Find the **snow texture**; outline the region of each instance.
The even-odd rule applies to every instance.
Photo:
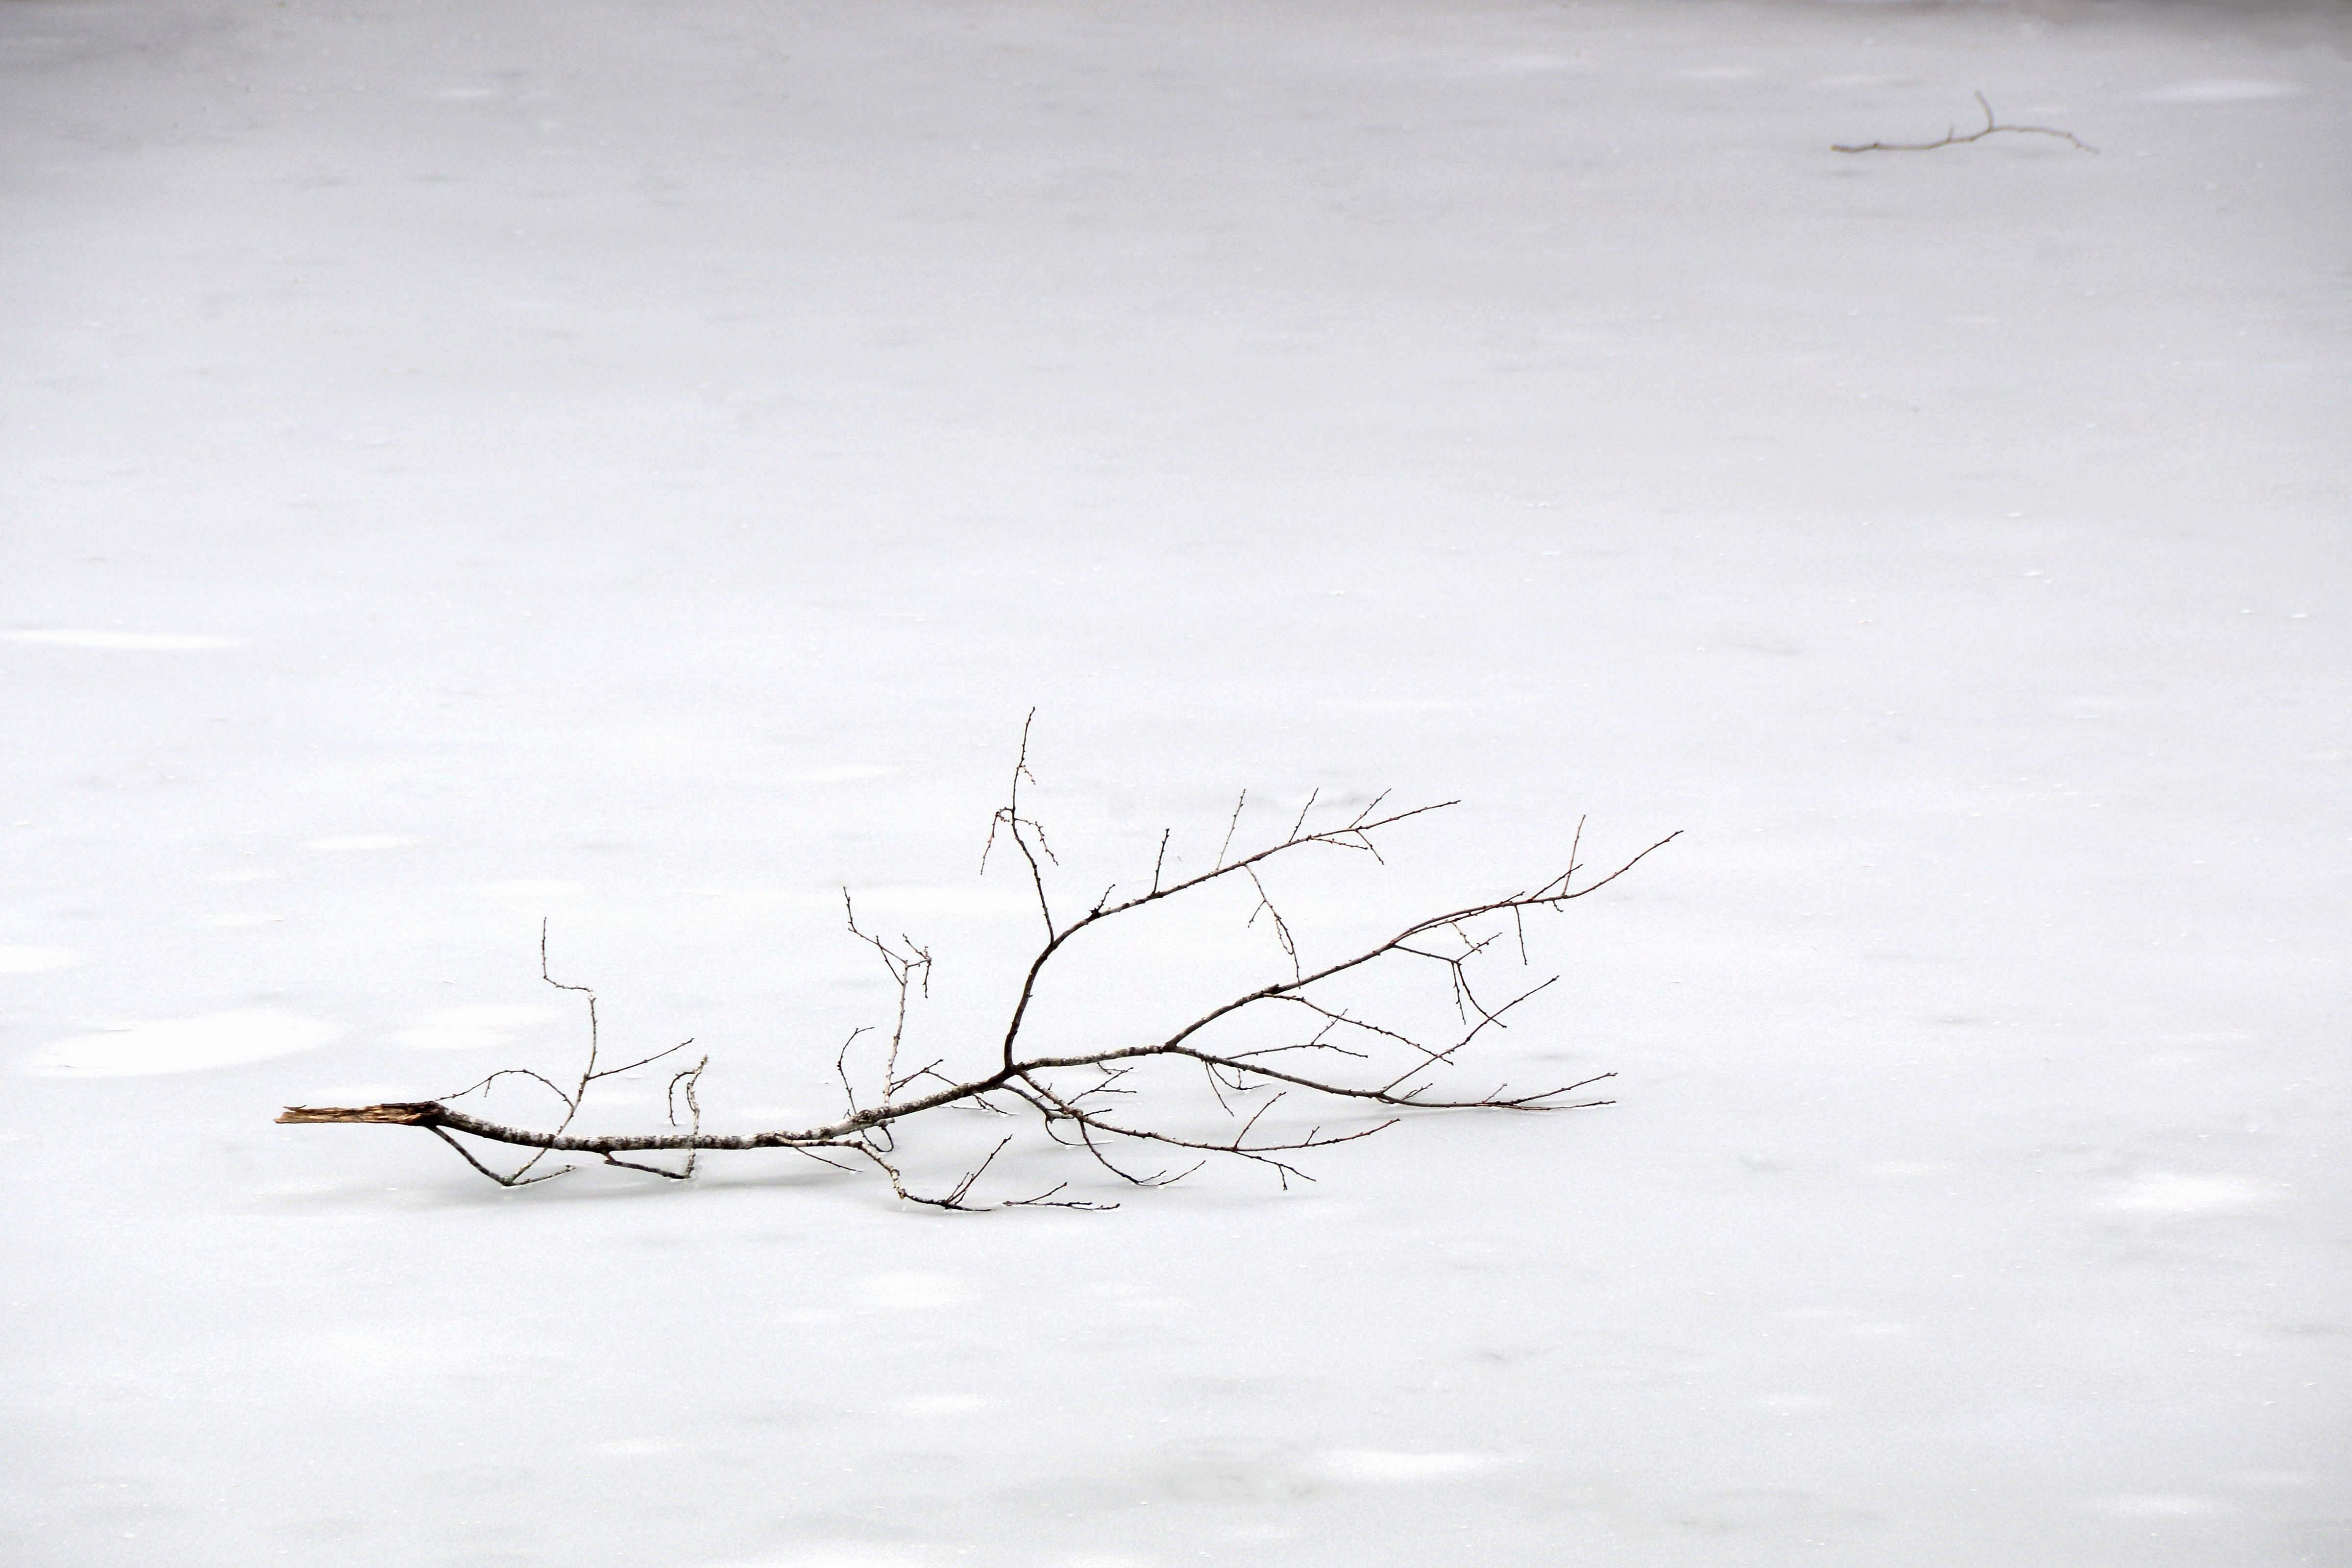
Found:
[[[1376,3],[14,0],[0,9],[0,1045],[7,1332],[0,1359],[0,1558],[23,1568],[290,1563],[1153,1568],[1177,1563],[2268,1567],[2352,1555],[2347,1405],[2347,509],[2352,20],[2327,5]],[[1308,949],[1556,871],[1580,815],[1595,860],[1687,830],[1639,874],[1530,934],[1565,980],[1479,1060],[1514,1082],[1617,1068],[1615,1108],[1555,1118],[1436,1115],[1314,1159],[1303,1191],[1220,1170],[1106,1214],[939,1215],[787,1156],[715,1156],[692,1186],[602,1171],[504,1193],[410,1130],[270,1125],[278,1105],[420,1098],[506,1064],[576,1060],[579,1005],[536,979],[542,915],[559,976],[595,984],[616,1049],[697,1037],[711,1126],[742,1131],[824,1109],[834,1045],[890,1000],[834,889],[940,954],[920,1043],[984,1052],[1034,917],[979,842],[1033,705],[1038,794],[1076,900],[1145,874],[1161,826],[1197,867],[1244,785],[1262,835],[1315,788],[1467,799],[1370,867],[1320,865],[1281,885]],[[1040,1026],[1124,1032],[1212,969],[1252,982],[1279,959],[1224,909],[1097,955]],[[1980,89],[2006,121],[2070,129],[1912,154],[1829,151],[1972,127]],[[652,1080],[615,1086],[610,1125],[658,1118]],[[1043,1153],[1008,1157],[1007,1183],[1072,1173]]]

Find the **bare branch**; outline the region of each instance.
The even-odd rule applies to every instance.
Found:
[[[1998,133],[2041,134],[2063,140],[2084,152],[2095,154],[2099,151],[2064,130],[2041,126],[2000,124],[1985,95],[1980,90],[1973,94],[1985,116],[1985,126],[1967,134],[1958,133],[1956,126],[1948,128],[1945,137],[1931,142],[1895,144],[1875,142],[1865,144],[1833,144],[1832,150],[1842,154],[1883,151],[1893,152],[1924,152],[1977,142]]]
[[[1579,885],[1583,823],[1580,818],[1564,872],[1539,886],[1417,919],[1351,954],[1307,969],[1294,929],[1272,900],[1261,870],[1272,858],[1317,845],[1380,856],[1380,833],[1454,802],[1391,810],[1381,794],[1337,826],[1312,826],[1312,794],[1279,840],[1247,854],[1232,852],[1247,792],[1239,795],[1215,862],[1208,870],[1170,881],[1163,831],[1148,890],[1114,902],[1117,882],[1067,926],[1055,922],[1044,870],[1055,857],[1024,802],[1031,712],[1006,797],[992,821],[1023,856],[1046,930],[1044,942],[1025,969],[992,1067],[961,1078],[940,1056],[903,1075],[898,1068],[915,999],[928,995],[932,953],[903,933],[894,942],[862,928],[846,889],[843,914],[849,935],[877,955],[897,993],[880,1064],[878,1098],[860,1097],[851,1053],[873,1025],[851,1029],[835,1058],[844,1108],[830,1122],[732,1134],[706,1131],[699,1090],[709,1056],[671,1074],[665,1090],[667,1131],[593,1135],[574,1130],[595,1083],[657,1063],[692,1045],[691,1039],[616,1067],[603,1066],[596,992],[551,976],[546,921],[540,935],[541,980],[583,997],[589,1018],[585,1059],[572,1088],[530,1067],[502,1068],[454,1096],[362,1107],[286,1107],[281,1122],[422,1126],[457,1152],[469,1166],[504,1187],[530,1185],[575,1168],[538,1169],[553,1153],[572,1153],[670,1180],[691,1180],[705,1152],[785,1149],[840,1172],[859,1163],[882,1175],[899,1200],[953,1211],[1005,1206],[1115,1207],[1062,1195],[1067,1183],[992,1205],[974,1196],[1024,1124],[1131,1186],[1170,1185],[1220,1156],[1268,1167],[1282,1184],[1308,1177],[1295,1155],[1370,1137],[1396,1124],[1396,1114],[1363,1127],[1300,1126],[1307,1105],[1354,1104],[1370,1112],[1438,1110],[1559,1110],[1608,1104],[1608,1100],[1573,1098],[1610,1074],[1549,1088],[1441,1096],[1436,1082],[1489,1029],[1500,1030],[1558,978],[1545,978],[1489,1006],[1471,972],[1500,943],[1530,963],[1526,911],[1562,907],[1608,886],[1679,835],[1661,838],[1596,879]],[[1244,990],[1156,1038],[1117,1037],[1058,1057],[1024,1047],[1021,1032],[1053,962],[1080,931],[1231,878],[1244,878],[1257,897],[1248,921],[1269,920],[1291,974]],[[1390,960],[1441,966],[1463,1031],[1453,1038],[1423,1039],[1406,1025],[1367,1014],[1340,984]],[[1022,1120],[944,1188],[908,1176],[916,1144],[901,1147],[901,1129],[950,1125],[928,1112],[959,1108]],[[505,1076],[523,1077],[558,1097],[564,1110],[550,1130],[508,1125],[448,1103],[491,1089]],[[1265,1003],[1297,1008],[1316,1022],[1311,1035],[1262,1045],[1243,1037],[1220,1046],[1215,1032]],[[1167,1075],[1139,1070],[1155,1061],[1197,1066],[1206,1084],[1185,1090],[1195,1111],[1170,1100]],[[501,1173],[476,1155],[471,1142],[529,1151],[519,1168]],[[1181,1169],[1136,1162],[1151,1146],[1202,1156]],[[631,1157],[664,1152],[684,1155],[676,1167]],[[1191,1131],[1187,1115],[1213,1117],[1213,1132]]]

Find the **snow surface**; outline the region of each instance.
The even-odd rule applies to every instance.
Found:
[[[0,945],[6,1286],[0,1556],[12,1564],[2334,1564],[2352,1556],[2346,1216],[2347,197],[2352,25],[2343,9],[2142,5],[824,4],[14,0],[0,10],[0,689],[7,701]],[[837,884],[940,955],[919,1041],[983,1052],[1031,919],[978,844],[1033,704],[1039,792],[1076,901],[1145,873],[1161,826],[1197,866],[1245,784],[1265,833],[1313,787],[1466,799],[1372,867],[1320,865],[1280,887],[1311,951],[1559,866],[1580,814],[1599,859],[1687,830],[1639,873],[1532,935],[1567,980],[1480,1060],[1515,1081],[1617,1068],[1614,1108],[1556,1118],[1434,1116],[1316,1159],[1309,1188],[1214,1170],[1108,1214],[937,1215],[785,1157],[716,1157],[690,1188],[603,1171],[508,1194],[406,1131],[270,1125],[276,1107],[443,1092],[504,1063],[575,1060],[579,1008],[536,979],[542,915],[559,976],[596,984],[616,1048],[697,1039],[713,1125],[757,1128],[824,1110],[834,1045],[889,1001],[877,967],[838,930]],[[1051,1027],[1099,1035],[1276,957],[1223,907],[1101,952],[1050,1001]],[[2008,121],[2069,128],[1911,156],[1828,151],[1972,125],[1979,89]],[[611,1125],[659,1116],[652,1078],[614,1087]],[[1032,1152],[1006,1181],[1083,1174]]]

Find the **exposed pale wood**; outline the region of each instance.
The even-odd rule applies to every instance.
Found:
[[[276,1119],[278,1123],[363,1123],[406,1125],[430,1125],[445,1117],[446,1108],[437,1101],[392,1102],[355,1108],[287,1106]]]

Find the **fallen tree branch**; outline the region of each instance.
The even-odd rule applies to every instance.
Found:
[[[943,1192],[927,1195],[908,1184],[898,1148],[899,1131],[913,1120],[958,1107],[1032,1119],[1053,1143],[1082,1152],[1118,1182],[1149,1188],[1181,1180],[1211,1158],[1223,1156],[1269,1168],[1283,1184],[1308,1176],[1289,1156],[1374,1136],[1411,1110],[1568,1110],[1611,1103],[1578,1096],[1609,1073],[1543,1089],[1439,1096],[1434,1080],[1478,1037],[1554,981],[1547,979],[1490,1007],[1473,986],[1470,967],[1509,934],[1525,963],[1525,915],[1555,910],[1605,888],[1678,835],[1669,835],[1602,875],[1580,881],[1581,823],[1565,870],[1537,886],[1409,922],[1387,939],[1324,962],[1305,962],[1294,927],[1276,910],[1263,877],[1271,862],[1316,847],[1378,853],[1374,835],[1454,803],[1388,809],[1381,795],[1350,815],[1313,826],[1313,796],[1279,839],[1251,853],[1232,854],[1245,794],[1209,870],[1170,880],[1164,834],[1149,889],[1119,900],[1108,889],[1082,916],[1057,920],[1045,868],[1058,864],[1022,798],[1023,784],[1033,785],[1025,723],[1007,802],[991,821],[991,847],[1002,833],[1021,855],[1046,935],[1022,978],[1005,1032],[986,1069],[959,1078],[941,1071],[945,1058],[901,1077],[898,1067],[914,994],[929,994],[931,952],[903,935],[895,945],[861,927],[845,892],[847,930],[878,956],[898,992],[894,1019],[880,1064],[878,1092],[861,1099],[849,1058],[865,1029],[854,1030],[836,1058],[844,1112],[815,1126],[734,1133],[704,1131],[698,1089],[707,1057],[670,1079],[668,1131],[597,1135],[572,1131],[594,1083],[671,1056],[690,1040],[614,1068],[601,1067],[595,993],[551,975],[542,925],[541,980],[587,998],[588,1058],[571,1089],[529,1068],[503,1068],[467,1089],[439,1099],[353,1107],[288,1106],[279,1122],[410,1125],[428,1130],[501,1186],[523,1186],[573,1169],[537,1170],[550,1153],[578,1153],[674,1180],[690,1179],[702,1152],[785,1149],[843,1170],[843,1159],[875,1168],[901,1199],[949,1209],[1000,1206],[1115,1207],[1057,1195],[1067,1184],[985,1205],[970,1202],[975,1185],[1013,1140],[1007,1134]],[[1255,895],[1249,922],[1266,914],[1287,974],[1233,996],[1164,1035],[1062,1054],[1040,1054],[1024,1045],[1024,1029],[1051,964],[1087,930],[1232,879]],[[1333,983],[1395,959],[1436,964],[1445,970],[1461,1034],[1448,1042],[1364,1016],[1330,994]],[[506,1124],[449,1104],[514,1075],[534,1081],[562,1100],[564,1111],[551,1130]],[[1207,1132],[1160,1115],[1165,1092],[1128,1079],[1162,1062],[1202,1073],[1223,1128]],[[1211,1037],[1239,1020],[1302,1015],[1312,1035],[1269,1046],[1220,1045]],[[1291,1095],[1374,1113],[1376,1121],[1340,1128],[1267,1124]],[[493,1170],[457,1136],[530,1152],[512,1171]],[[1145,1168],[1152,1148],[1202,1159],[1181,1170]],[[682,1152],[678,1170],[623,1159],[621,1155]],[[680,1129],[676,1107],[682,1097],[690,1120]]]
[[[1945,137],[1936,142],[1908,144],[1893,144],[1874,142],[1867,144],[1833,144],[1831,150],[1843,154],[1882,151],[1895,152],[1922,152],[1973,142],[1999,133],[2039,134],[2063,139],[2085,153],[2095,153],[2099,151],[2065,130],[2039,126],[1999,124],[1993,110],[1981,91],[1973,94],[1986,116],[1984,127],[1967,134],[1958,133],[1956,126],[1948,129]]]

